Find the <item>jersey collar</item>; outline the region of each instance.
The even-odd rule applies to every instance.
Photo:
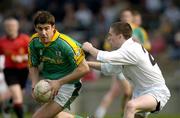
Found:
[[[49,41],[52,42],[54,41],[59,37],[60,33],[56,30],[51,40]]]
[[[54,41],[59,37],[60,34],[56,29],[55,32],[51,40],[49,41],[51,42],[46,43],[42,43],[46,46],[44,47],[47,47]]]
[[[129,44],[134,42],[132,37],[131,37],[125,41],[120,48],[125,46]]]

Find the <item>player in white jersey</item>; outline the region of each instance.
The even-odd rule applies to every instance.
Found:
[[[5,57],[4,55],[0,55],[0,101],[2,112],[2,114],[3,118],[10,118],[11,116],[9,112],[10,112],[9,107],[6,102],[9,101],[10,97],[10,95],[7,85],[5,81],[3,70],[4,69]]]
[[[131,100],[126,104],[124,112],[124,118],[146,118],[149,113],[152,112],[156,112],[161,110],[165,105],[170,97],[170,93],[165,83],[162,73],[154,59],[143,46],[138,43],[131,37],[132,35],[132,30],[129,24],[127,23],[121,22],[117,22],[113,24],[112,24],[109,31],[108,36],[109,41],[110,40],[111,44],[116,50],[110,52],[106,51],[102,51],[97,49],[93,47],[91,43],[87,42],[83,44],[83,49],[88,52],[93,56],[97,58],[97,60],[102,62],[88,62],[89,66],[98,69],[107,74],[107,73],[112,74],[120,74],[122,71],[126,78],[127,78],[132,81],[133,86],[134,84],[133,96]]]

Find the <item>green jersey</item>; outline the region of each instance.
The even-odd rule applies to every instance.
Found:
[[[56,31],[50,43],[46,44],[42,43],[41,39],[39,38],[38,34],[34,34],[32,37],[32,39],[29,45],[29,66],[32,67],[37,67],[41,64],[42,64],[42,68],[41,73],[40,73],[43,78],[48,79],[54,80],[59,79],[69,74],[75,69],[77,68],[77,67],[85,57],[85,56],[80,44],[76,41],[74,40],[70,37],[57,31]]]

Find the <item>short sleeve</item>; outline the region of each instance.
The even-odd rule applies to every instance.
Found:
[[[29,67],[35,66],[35,67],[39,65],[40,63],[38,52],[38,50],[37,52],[34,46],[34,41],[32,41],[29,43],[28,50],[28,61]]]

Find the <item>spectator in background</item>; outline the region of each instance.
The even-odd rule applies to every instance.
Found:
[[[24,118],[23,109],[23,89],[25,88],[26,82],[28,75],[28,70],[27,66],[28,58],[28,44],[30,40],[29,36],[25,34],[21,33],[19,33],[19,24],[18,20],[12,17],[8,17],[4,20],[3,24],[4,23],[5,34],[2,38],[1,36],[0,45],[0,54],[6,55],[5,56],[5,70],[4,68],[5,79],[10,91],[10,93],[12,96],[13,104],[13,108],[18,118]]]
[[[148,37],[147,33],[144,29],[144,28],[141,27],[142,22],[141,15],[140,13],[134,10],[128,9],[129,8],[122,10],[120,15],[120,19],[121,21],[129,23],[133,31],[133,34],[132,34],[134,38],[148,50],[152,49],[151,48],[151,45],[148,39]]]
[[[136,37],[144,47],[145,49],[146,47],[146,50],[150,51],[151,49],[151,44],[148,38],[149,38],[147,33],[145,29],[142,27],[141,28],[142,22],[142,18],[141,14],[137,11],[133,11],[133,22],[135,25],[134,31],[133,32]]]
[[[80,1],[78,5],[78,9],[75,13],[75,16],[78,21],[78,23],[79,21],[84,28],[89,28],[92,23],[92,17],[93,19],[92,14],[90,10],[87,6],[85,2],[81,1]]]
[[[71,3],[66,3],[64,6],[65,15],[62,21],[62,25],[64,29],[64,32],[69,33],[72,31],[77,30],[77,29],[80,25],[79,21],[76,19],[75,13],[75,9],[73,4]]]

